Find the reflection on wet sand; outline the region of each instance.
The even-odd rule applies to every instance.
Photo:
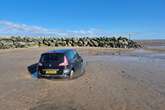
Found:
[[[85,61],[87,61],[85,74],[77,79],[64,81],[62,80],[46,80],[44,79],[34,80],[29,73],[28,66],[36,63],[41,53],[53,48],[32,48],[30,49],[20,49],[4,51],[0,55],[0,103],[1,109],[14,110],[12,109],[23,110],[55,110],[96,110],[164,110],[165,106],[165,68],[165,54],[162,52],[148,50],[142,49],[138,50],[130,49],[119,49],[85,48],[77,48],[83,57]],[[34,70],[33,67],[29,70]]]

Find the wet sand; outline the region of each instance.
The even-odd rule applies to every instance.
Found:
[[[165,53],[156,51],[147,50],[139,49],[141,50],[127,49],[118,49],[84,48],[78,48],[78,50],[83,57],[86,62],[86,71],[84,75],[76,79],[72,80],[61,80],[33,79],[31,75],[28,70],[28,67],[36,63],[38,60],[40,54],[52,48],[27,48],[29,49],[0,50],[0,109],[3,110],[164,110],[165,108]]]

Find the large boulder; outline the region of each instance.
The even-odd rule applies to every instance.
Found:
[[[47,39],[43,39],[43,44],[46,46],[50,46],[51,45],[49,41]]]
[[[91,40],[91,42],[94,47],[98,47],[99,45],[99,43],[95,40]]]
[[[3,49],[14,48],[15,46],[14,45],[14,41],[11,39],[2,39],[0,40],[1,46],[0,48]]]
[[[78,42],[78,46],[83,46],[84,44],[83,40],[79,40]]]
[[[15,48],[23,48],[28,47],[27,43],[25,42],[15,42],[14,44]]]

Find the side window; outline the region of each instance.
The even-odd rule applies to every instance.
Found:
[[[75,56],[75,52],[73,51],[69,51],[67,54],[68,59],[70,60],[74,58]]]
[[[80,56],[76,50],[76,56],[79,57]]]
[[[66,55],[68,59],[69,60],[70,60],[70,56],[68,51],[66,54]]]
[[[77,56],[77,52],[76,51],[72,51],[73,55],[73,57],[76,57]]]

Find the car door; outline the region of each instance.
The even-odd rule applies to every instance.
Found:
[[[74,69],[74,71],[77,72],[78,71],[78,67],[77,58],[74,52],[73,51],[69,51],[67,55],[72,69],[73,67]]]
[[[72,51],[73,56],[74,68],[76,73],[80,72],[79,71],[79,61],[76,51]]]
[[[81,75],[82,71],[82,67],[83,61],[80,55],[75,51],[75,62],[77,67],[75,68],[77,69],[76,74],[77,72],[76,76],[77,76]]]
[[[79,55],[75,50],[71,50],[73,51],[69,51],[67,55],[69,59],[71,67],[72,69],[73,67],[75,72],[74,76],[76,77],[80,75],[81,73],[81,69],[82,59]]]
[[[81,72],[82,64],[83,64],[83,60],[81,56],[76,52],[77,62],[78,68]]]

